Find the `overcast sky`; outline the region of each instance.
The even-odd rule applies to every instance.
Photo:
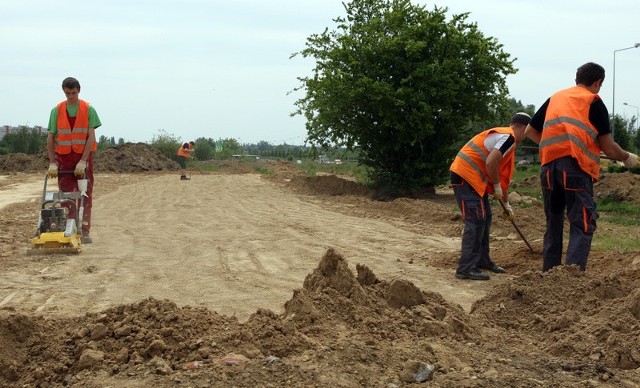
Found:
[[[342,2],[334,0],[190,0],[20,1],[0,0],[0,125],[47,125],[50,109],[65,98],[60,88],[61,80],[70,75],[78,78],[82,86],[80,97],[90,102],[97,110],[103,124],[97,134],[149,143],[161,128],[185,141],[200,138],[234,138],[245,144],[264,140],[274,144],[302,144],[306,134],[303,117],[289,117],[300,94],[286,94],[299,85],[296,77],[311,75],[313,63],[300,57],[289,59],[291,54],[304,48],[307,37],[328,27],[334,30],[333,18],[345,15]],[[454,14],[470,12],[469,20],[476,22],[485,36],[495,37],[514,58],[518,73],[507,78],[511,96],[537,108],[556,90],[573,85],[576,67],[588,61],[600,63],[608,72],[601,95],[611,112],[613,108],[613,66],[615,54],[615,113],[629,117],[636,115],[637,109],[622,104],[640,105],[640,48],[614,52],[640,43],[640,2],[636,0],[597,1],[505,0],[443,0],[436,2],[414,1],[419,5],[446,7]]]

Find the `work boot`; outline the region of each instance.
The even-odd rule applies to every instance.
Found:
[[[183,176],[180,177],[181,180],[190,180],[190,178],[187,178],[189,177],[183,175]]]
[[[485,267],[480,267],[481,269],[485,269],[494,273],[506,273],[506,270],[503,268],[495,264],[491,265],[493,266]]]
[[[459,279],[480,280],[490,280],[490,276],[486,274],[475,268],[467,272],[462,273],[460,272],[456,272],[455,276]]]
[[[83,235],[81,238],[81,242],[84,244],[91,244],[93,242],[90,236],[88,235]]]

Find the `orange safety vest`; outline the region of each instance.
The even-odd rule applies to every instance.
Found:
[[[493,193],[493,182],[490,182],[486,167],[486,160],[490,152],[485,149],[484,141],[489,134],[497,132],[511,135],[515,137],[512,127],[496,127],[482,132],[475,136],[459,151],[450,168],[450,171],[454,172],[460,176],[473,187],[473,188],[480,196],[484,196],[485,192]],[[502,159],[499,166],[500,184],[504,194],[508,191],[509,184],[514,172],[515,159],[514,158],[515,151],[511,151]]]
[[[67,102],[63,101],[57,105],[58,114],[57,123],[56,154],[68,154],[72,152],[83,154],[89,131],[89,103],[83,100],[79,100],[79,105],[73,130],[68,119],[67,110]],[[97,150],[97,145],[95,141],[92,147],[92,151]]]
[[[186,157],[184,158],[189,158],[191,157],[189,152],[182,147],[184,147],[184,143],[182,146],[180,146],[177,152],[177,156]],[[192,149],[192,145],[189,143],[185,143],[188,147],[189,151],[190,150]]]
[[[598,131],[589,120],[589,112],[592,102],[600,97],[583,87],[575,86],[555,93],[550,99],[545,118],[539,149],[541,164],[545,165],[561,157],[570,156],[576,159],[582,170],[595,180],[599,179],[600,167],[600,154],[601,150],[598,141]]]

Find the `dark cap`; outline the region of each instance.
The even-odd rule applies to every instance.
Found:
[[[527,113],[523,112],[519,112],[515,114],[514,114],[511,119],[511,124],[516,123],[524,125],[528,125],[531,120],[531,118]]]

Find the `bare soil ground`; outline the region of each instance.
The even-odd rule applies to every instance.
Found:
[[[253,165],[232,161],[220,162],[216,173],[193,173],[190,181],[179,181],[175,165],[144,145],[128,145],[97,155],[92,236],[95,242],[76,255],[26,256],[34,232],[46,161],[20,154],[0,158],[0,221],[0,386],[64,386],[88,387],[207,386],[268,387],[293,386],[396,387],[420,384],[444,387],[640,386],[640,252],[592,252],[586,273],[565,266],[542,274],[540,252],[545,219],[539,202],[516,208],[517,222],[536,252],[531,253],[509,224],[496,217],[492,230],[492,257],[509,271],[484,283],[454,279],[462,225],[452,194],[445,187],[429,198],[380,201],[365,187],[333,175],[305,177],[287,162],[263,162],[273,175],[255,174]],[[640,184],[637,175],[621,174],[606,176],[596,187],[598,194],[639,202]],[[600,222],[600,226],[621,234],[640,236],[640,230]],[[535,179],[522,185],[537,185]]]

